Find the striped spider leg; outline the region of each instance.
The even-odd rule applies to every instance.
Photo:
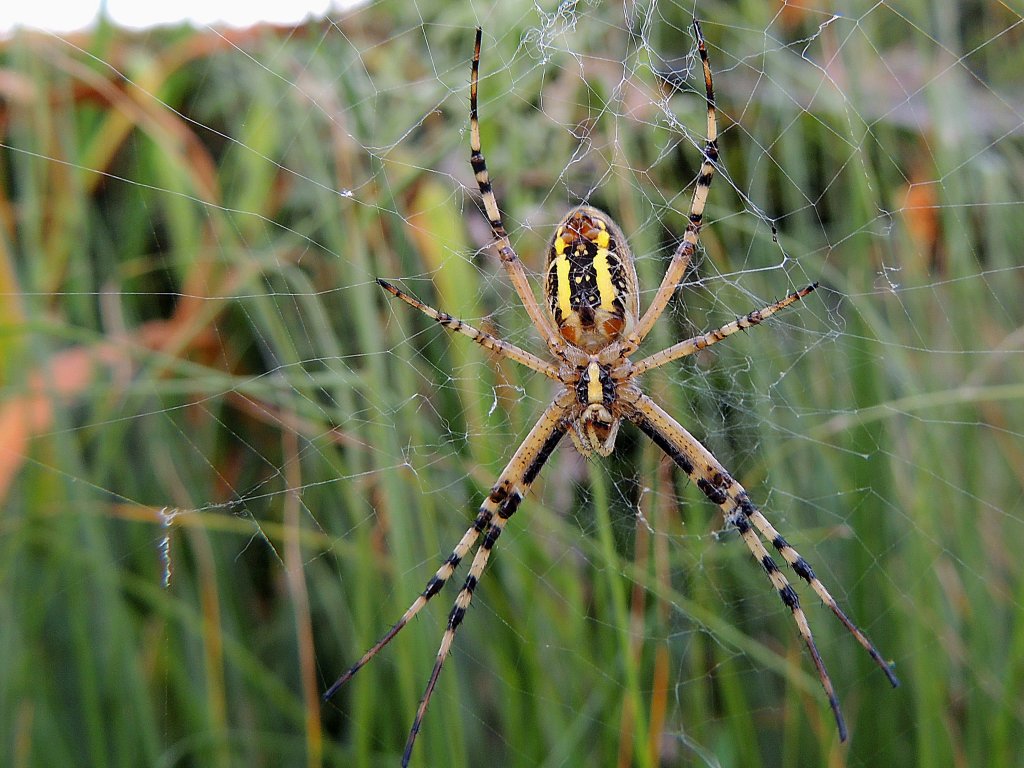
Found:
[[[428,684],[419,706],[403,752],[402,768],[409,764],[413,747],[444,662],[447,658],[456,632],[468,609],[476,587],[489,559],[490,553],[509,518],[514,514],[534,481],[567,429],[566,416],[573,394],[563,391],[547,408],[502,472],[479,509],[475,520],[417,598],[389,631],[325,692],[324,699],[328,700],[406,626],[445,585],[461,562],[483,536],[473,558],[469,572],[450,612],[447,625]],[[488,335],[477,331],[480,342]]]
[[[654,401],[637,389],[628,395],[622,394],[633,402],[627,418],[635,424],[685,472],[708,498],[722,509],[726,525],[735,527],[755,559],[760,563],[783,602],[791,611],[800,634],[809,652],[833,713],[841,742],[847,740],[848,732],[833,684],[814,641],[811,629],[796,592],[759,538],[758,532],[771,544],[798,576],[806,582],[868,653],[886,675],[893,687],[899,686],[899,680],[868,637],[851,621],[815,574],[808,562],[794,549],[753,503],[745,489],[729,474],[712,453]],[[750,315],[707,336],[713,343],[741,329],[741,325],[749,321]],[[704,347],[693,345],[694,352]]]
[[[548,347],[552,363],[423,303],[382,279],[380,287],[451,331],[466,336],[495,355],[513,360],[557,383],[557,393],[496,480],[472,524],[399,620],[323,695],[329,699],[403,629],[448,582],[461,562],[473,552],[469,571],[452,607],[431,674],[404,747],[402,766],[407,766],[435,686],[495,543],[565,433],[584,457],[610,455],[622,420],[631,421],[674,461],[709,499],[722,508],[726,524],[734,526],[793,616],[799,633],[810,654],[834,715],[841,741],[848,735],[837,697],[796,592],[763,543],[767,541],[798,576],[805,581],[865,649],[895,687],[899,681],[870,640],[848,618],[808,564],[753,504],[745,490],[698,440],[639,389],[639,374],[692,354],[758,324],[814,291],[816,283],[712,331],[682,341],[633,363],[630,358],[667,308],[696,250],[718,154],[714,91],[706,44],[696,19],[694,30],[704,76],[707,112],[707,139],[683,238],[647,311],[640,315],[638,283],[632,255],[621,228],[604,212],[584,204],[569,211],[558,224],[548,244],[543,284],[544,303],[537,301],[521,261],[510,244],[488,174],[480,142],[477,96],[482,31],[477,28],[471,72],[470,101],[471,162],[498,255],[527,313]]]

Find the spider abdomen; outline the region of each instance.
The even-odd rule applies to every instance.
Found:
[[[546,303],[561,336],[572,345],[591,353],[600,351],[632,330],[639,314],[637,279],[631,253],[622,230],[603,212],[588,206],[581,206],[570,211],[558,225],[549,245],[544,287]]]

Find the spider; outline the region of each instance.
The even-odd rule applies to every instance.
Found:
[[[559,222],[548,247],[543,286],[546,314],[535,298],[523,266],[505,231],[481,149],[477,96],[482,30],[476,29],[470,86],[470,135],[471,163],[493,235],[493,244],[528,315],[546,343],[552,363],[425,304],[380,278],[380,287],[454,332],[461,333],[500,357],[509,358],[553,380],[560,389],[511,458],[480,507],[476,519],[403,615],[323,696],[327,701],[383,648],[437,595],[477,544],[469,572],[451,610],[427,687],[419,704],[403,753],[402,766],[406,767],[440,673],[497,540],[559,442],[567,433],[583,457],[610,455],[622,420],[631,421],[674,461],[712,502],[721,507],[726,525],[735,528],[793,616],[832,709],[841,742],[847,739],[847,729],[835,691],[794,588],[762,541],[762,537],[834,613],[896,687],[900,682],[867,636],[852,623],[804,559],[754,505],[746,491],[699,441],[640,389],[637,380],[641,374],[694,353],[761,322],[815,290],[816,283],[712,331],[682,341],[633,363],[630,358],[664,312],[696,251],[705,206],[718,157],[715,99],[707,49],[698,20],[692,22],[706,88],[707,139],[684,234],[650,306],[640,315],[638,282],[633,259],[622,230],[604,212],[584,204],[573,209]]]

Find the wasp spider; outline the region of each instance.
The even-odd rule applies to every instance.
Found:
[[[807,563],[756,507],[744,489],[699,441],[640,389],[637,379],[642,373],[692,354],[759,323],[814,291],[816,283],[710,332],[689,338],[633,363],[630,359],[669,303],[696,250],[705,205],[718,156],[715,99],[706,46],[698,22],[693,25],[703,69],[707,108],[707,140],[684,234],[650,306],[641,316],[636,271],[624,233],[605,213],[586,205],[571,210],[559,223],[549,244],[543,285],[546,314],[534,296],[524,268],[504,228],[481,149],[477,107],[481,30],[477,28],[471,72],[470,99],[471,162],[493,234],[494,246],[532,322],[543,337],[554,361],[548,361],[430,307],[381,279],[377,282],[387,291],[449,329],[462,334],[496,354],[513,360],[555,381],[561,387],[489,491],[473,523],[406,612],[323,696],[329,699],[407,625],[442,588],[479,540],[467,577],[454,602],[430,678],[407,739],[402,764],[406,766],[437,680],[496,541],[559,442],[568,433],[581,455],[610,455],[622,420],[630,420],[673,460],[708,498],[722,508],[726,525],[735,527],[794,618],[833,711],[841,741],[848,737],[839,703],[795,590],[763,542],[767,542],[822,600],[896,686],[899,681],[866,635],[852,623]]]

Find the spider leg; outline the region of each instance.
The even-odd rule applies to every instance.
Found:
[[[636,375],[697,352],[730,336],[737,332],[758,325],[772,315],[806,296],[819,286],[816,282],[772,304],[752,312],[715,330],[681,341],[634,364],[632,371]]]
[[[898,685],[898,680],[868,637],[850,621],[815,575],[809,565],[785,540],[751,501],[745,490],[704,446],[650,398],[637,391],[628,417],[680,467],[684,470],[707,497],[722,508],[726,523],[735,526],[754,557],[762,566],[783,602],[791,611],[800,634],[810,654],[834,715],[841,742],[847,739],[847,729],[833,685],[814,641],[810,626],[794,589],[758,537],[758,531],[770,542],[799,576],[807,581],[884,672],[894,687]]]
[[[743,511],[761,534],[766,538],[799,576],[807,582],[840,621],[857,640],[886,675],[893,687],[898,687],[900,683],[889,665],[881,656],[873,644],[862,631],[851,621],[815,574],[808,562],[796,551],[758,509],[746,497]]]
[[[717,120],[714,91],[706,44],[698,21],[694,19],[693,25],[703,69],[706,93],[707,115],[707,138],[703,153],[703,161],[693,194],[686,228],[681,242],[674,253],[671,262],[652,302],[624,343],[625,354],[631,354],[649,333],[667,306],[695,253],[703,220],[703,213],[709,193],[718,156],[717,131]]]
[[[507,520],[516,510],[544,464],[566,431],[566,415],[574,398],[572,392],[565,392],[549,405],[503,471],[480,507],[474,522],[404,614],[369,650],[324,693],[323,698],[326,702],[401,631],[445,585],[482,534],[484,538],[474,557],[469,574],[454,604],[431,677],[408,738],[402,765],[406,765],[443,663],[449,652],[455,633],[471,601],[473,592],[485,566],[491,550]]]
[[[490,524],[476,552],[464,583],[454,602],[429,680],[419,706],[405,746],[402,763],[403,768],[408,765],[414,744],[443,665],[449,653],[457,631],[470,605],[474,591],[486,566],[492,549],[508,520],[515,512],[545,463],[565,433],[567,412],[574,398],[572,391],[566,391],[549,405],[514,455],[494,486],[485,504],[489,508],[488,518]]]
[[[471,71],[470,100],[471,163],[494,239],[494,243],[511,281],[534,326],[539,330],[552,352],[558,354],[563,346],[559,336],[550,318],[541,308],[531,288],[524,266],[511,245],[502,221],[499,207],[491,184],[482,149],[478,116],[478,97],[479,64],[482,36],[482,29],[477,26]]]
[[[489,528],[494,515],[498,509],[495,493],[496,485],[489,496],[480,507],[474,523],[464,534],[450,555],[445,560],[420,594],[395,624],[351,667],[331,685],[323,695],[324,702],[330,700],[337,692],[343,686],[400,632],[444,586],[482,533]]]
[[[517,346],[478,329],[446,313],[425,304],[382,279],[378,278],[377,283],[384,289],[411,306],[419,310],[449,330],[463,334],[485,348],[499,355],[513,360],[554,380],[559,381],[557,369],[551,364]]]

